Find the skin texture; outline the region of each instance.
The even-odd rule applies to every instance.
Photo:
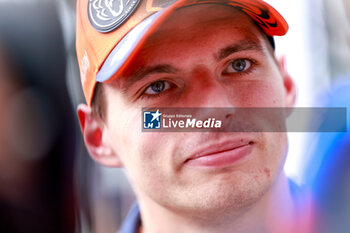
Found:
[[[106,116],[104,121],[93,115],[90,108],[85,105],[80,105],[78,111],[85,142],[93,158],[103,165],[115,167],[124,167],[136,192],[141,209],[143,232],[205,232],[275,232],[270,219],[285,214],[281,221],[287,223],[293,211],[287,182],[282,170],[287,152],[287,138],[285,133],[141,133],[141,107],[293,107],[295,99],[295,89],[294,84],[282,65],[277,62],[265,37],[246,15],[230,7],[219,5],[201,5],[178,10],[164,22],[158,30],[150,36],[135,59],[119,79],[110,84],[104,84],[106,103]],[[230,166],[215,168],[192,166],[185,161],[199,149],[225,142],[241,141],[249,141],[252,149],[242,160]],[[158,80],[165,81],[166,89],[159,94],[153,92],[149,85]],[[232,62],[242,58],[246,63],[245,70],[238,72],[232,68]]]

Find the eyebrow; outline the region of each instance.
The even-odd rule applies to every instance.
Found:
[[[173,74],[179,71],[178,69],[170,65],[166,64],[162,64],[158,65],[137,69],[131,76],[126,78],[125,83],[123,86],[122,91],[125,92],[135,83],[142,79],[146,76],[151,74],[164,73],[168,73]],[[225,58],[234,53],[242,51],[251,50],[262,51],[264,50],[260,43],[256,41],[254,41],[250,39],[245,39],[241,41],[232,45],[230,45],[219,50],[219,51],[215,56],[217,60],[221,60]]]
[[[144,78],[145,76],[153,74],[162,73],[169,73],[173,74],[179,71],[177,69],[171,65],[163,64],[159,65],[141,68],[135,71],[132,75],[132,76],[127,78],[124,85],[123,90],[125,91],[131,86],[138,81]]]
[[[218,54],[214,56],[218,59],[216,60],[221,60],[225,58],[234,53],[242,51],[252,50],[261,51],[265,51],[260,43],[249,39],[248,41],[247,39],[226,47],[220,50]]]

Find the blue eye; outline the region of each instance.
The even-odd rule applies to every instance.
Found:
[[[170,86],[169,82],[163,81],[158,81],[151,83],[147,88],[144,93],[150,95],[155,95],[165,91],[166,90],[170,88]]]
[[[251,64],[251,62],[249,60],[245,59],[237,59],[233,61],[232,61],[228,66],[225,71],[225,73],[232,73],[241,72],[245,71],[250,68]]]

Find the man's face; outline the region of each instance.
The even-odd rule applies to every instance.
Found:
[[[120,159],[128,174],[139,198],[164,206],[173,210],[196,214],[222,211],[247,207],[263,196],[280,176],[287,149],[287,141],[285,133],[217,133],[213,132],[201,133],[143,133],[141,127],[142,107],[256,107],[282,107],[287,105],[288,89],[284,78],[262,33],[247,16],[231,7],[219,5],[201,5],[177,10],[146,42],[122,76],[112,84],[105,84],[106,116],[103,132],[103,139]],[[219,153],[220,149],[238,144],[243,146],[239,149],[234,149]],[[192,157],[207,152],[214,155],[196,159]],[[227,160],[223,159],[225,155],[240,159]]]

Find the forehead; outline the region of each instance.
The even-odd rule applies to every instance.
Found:
[[[170,15],[146,41],[137,55],[123,74],[121,80],[129,77],[141,67],[155,65],[161,62],[169,64],[177,63],[179,57],[185,54],[191,57],[199,57],[214,54],[222,48],[237,44],[237,46],[241,45],[244,47],[256,47],[268,51],[269,49],[266,35],[258,28],[251,18],[244,13],[231,6],[216,4],[202,4],[198,5],[185,7],[178,9]],[[190,60],[195,63],[195,58]]]

